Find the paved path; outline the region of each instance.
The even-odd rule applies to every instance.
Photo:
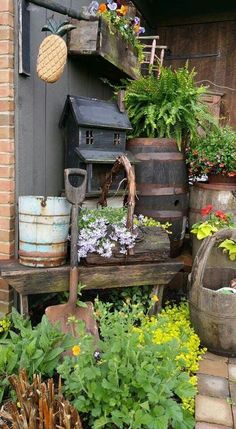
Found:
[[[236,429],[236,358],[227,358],[215,355],[208,352],[204,355],[204,359],[200,363],[200,367],[198,373],[198,394],[196,398],[196,404],[195,415],[197,423],[195,429]]]

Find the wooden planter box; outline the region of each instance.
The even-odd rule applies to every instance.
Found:
[[[100,18],[99,20],[93,21],[78,21],[72,23],[79,26],[71,32],[68,37],[68,50],[70,55],[77,56],[85,56],[90,63],[93,69],[103,77],[108,77],[114,80],[127,76],[135,79],[139,77],[140,66],[135,48],[121,37],[118,31],[111,32],[106,22]]]
[[[95,253],[90,255],[85,258],[85,262],[89,265],[100,265],[129,264],[133,264],[139,262],[143,263],[148,262],[163,262],[169,259],[170,253],[170,243],[168,234],[161,228],[153,227],[142,227],[141,232],[141,237],[140,241],[137,241],[133,250],[133,255],[129,255],[129,256],[119,253],[118,249],[114,248],[113,256],[110,258],[105,258]]]

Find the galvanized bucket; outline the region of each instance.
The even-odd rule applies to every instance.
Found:
[[[65,197],[24,196],[19,197],[19,261],[22,265],[37,267],[54,267],[63,265],[66,261],[67,251],[67,241],[69,229],[71,205]]]

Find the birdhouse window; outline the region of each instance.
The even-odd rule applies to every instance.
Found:
[[[87,130],[86,133],[86,144],[90,145],[94,143],[94,139],[93,132],[92,130]]]
[[[121,143],[120,133],[114,133],[114,138],[113,142],[114,146],[120,145]]]

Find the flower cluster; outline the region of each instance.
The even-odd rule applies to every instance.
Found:
[[[116,29],[121,33],[122,37],[136,47],[140,56],[141,61],[142,50],[142,46],[136,37],[145,32],[145,28],[141,26],[140,18],[136,16],[137,17],[132,18],[127,15],[128,11],[128,6],[122,4],[120,0],[115,1],[111,0],[106,0],[106,2],[100,3],[96,1],[91,2],[87,9],[89,15],[94,16],[102,16],[104,20],[108,23],[111,34],[112,32],[112,27]]]
[[[200,340],[198,336],[194,331],[191,325],[189,314],[189,308],[187,302],[183,302],[178,306],[167,306],[158,316],[158,318],[153,317],[150,319],[146,317],[140,327],[135,327],[136,332],[140,332],[140,339],[143,343],[145,333],[151,332],[154,344],[164,344],[173,342],[178,350],[176,357],[176,363],[179,368],[187,372],[190,377],[190,383],[196,387],[197,379],[195,375],[199,368],[199,362],[203,353],[205,353],[206,349],[200,347]],[[189,410],[193,415],[194,411],[194,399],[190,398],[186,397],[182,399],[183,408]]]
[[[205,174],[221,174],[230,177],[236,176],[236,132],[228,126],[223,128],[219,127],[205,136],[200,137],[193,142],[191,144],[187,149],[186,154],[186,160],[189,170],[190,177],[200,177]]]
[[[100,217],[96,219],[92,210],[91,213],[87,212],[83,215],[82,214],[81,222],[83,226],[80,230],[78,240],[78,258],[85,258],[90,253],[97,253],[103,257],[108,258],[112,257],[112,251],[116,244],[119,246],[119,252],[126,255],[128,250],[134,247],[137,234],[135,230],[133,232],[129,231],[125,225],[126,221],[125,212],[123,212],[123,218],[119,218],[111,223],[106,217],[106,212],[104,213],[104,217],[102,217],[102,210],[98,211]]]
[[[190,324],[188,304],[183,302],[180,306],[168,307],[157,317],[148,317],[142,310],[138,304],[125,304],[119,311],[112,309],[112,303],[102,303],[96,299],[95,308],[100,330],[99,351],[93,339],[84,332],[79,331],[79,348],[73,347],[73,357],[67,356],[57,370],[63,379],[65,396],[71,399],[76,409],[85,417],[88,427],[138,428],[149,429],[156,427],[164,429],[172,428],[191,429],[195,428],[194,413],[194,398],[197,392],[195,373],[198,369],[198,363],[205,350],[200,347],[200,341]],[[152,302],[157,302],[158,297],[154,295]]]
[[[0,334],[6,332],[8,332],[9,331],[11,327],[11,323],[10,319],[6,316],[4,318],[0,319]]]
[[[198,240],[201,240],[213,234],[219,230],[223,228],[232,228],[236,227],[236,225],[233,220],[233,215],[230,213],[225,214],[222,210],[213,211],[213,206],[210,204],[201,209],[201,214],[204,220],[202,220],[192,226],[191,233],[195,234]]]

